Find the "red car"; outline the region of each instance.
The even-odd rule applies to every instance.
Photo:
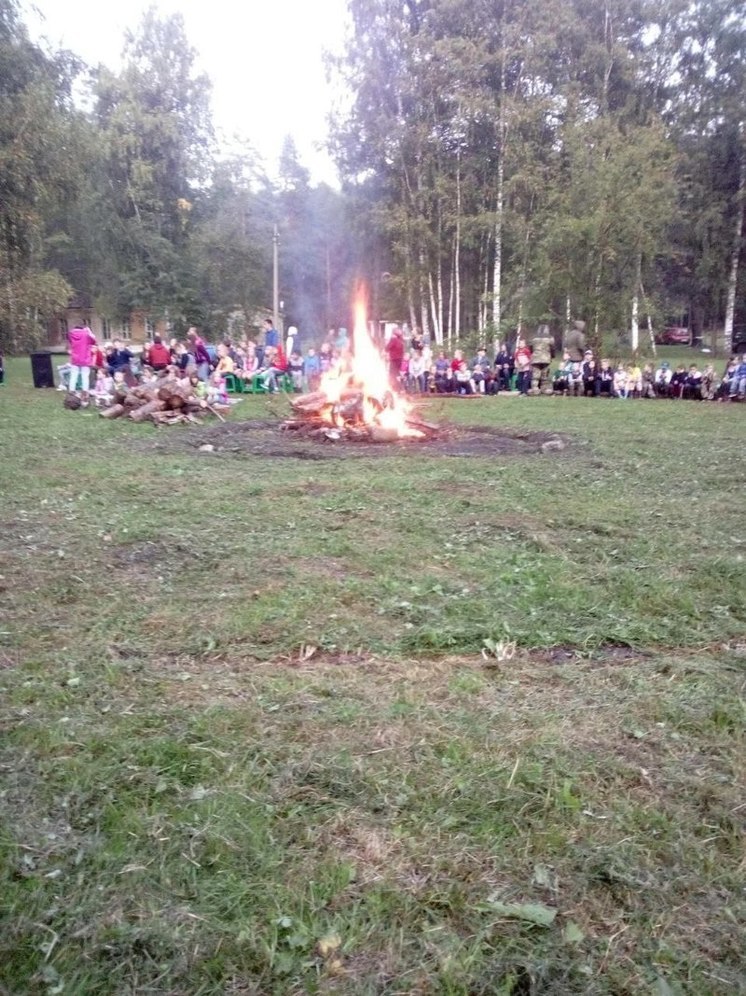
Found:
[[[679,345],[677,344],[689,345],[691,338],[689,330],[683,327],[667,327],[660,333],[656,335],[655,340],[657,344],[664,345]]]

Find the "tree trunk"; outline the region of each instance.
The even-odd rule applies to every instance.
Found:
[[[485,234],[483,256],[483,288],[480,296],[478,313],[479,317],[478,326],[478,331],[483,332],[488,322],[488,308],[490,269],[490,238],[491,234],[488,230]]]
[[[646,320],[652,355],[657,357],[657,350],[654,332],[650,310],[648,307],[644,287],[640,279],[639,287],[641,296],[645,305],[646,313]]]
[[[501,153],[498,168],[497,186],[498,190],[496,204],[496,218],[494,228],[495,247],[494,251],[493,278],[492,323],[498,333],[501,326],[502,316],[501,284],[502,272],[502,236],[504,201],[503,197],[504,175],[504,167]]]
[[[447,327],[447,345],[450,350],[455,324],[454,311],[456,306],[455,293],[455,288],[456,280],[455,276],[456,256],[456,236],[454,236],[454,244],[452,249],[451,258],[449,289],[448,326]]]
[[[636,356],[639,348],[639,292],[641,284],[641,269],[642,263],[641,252],[638,251],[636,258],[634,285],[631,306],[631,347],[634,355]]]
[[[531,232],[530,225],[528,225],[526,231],[524,243],[524,250],[519,284],[518,299],[517,335],[522,336],[522,330],[525,293]]]
[[[502,317],[502,303],[501,288],[503,247],[502,243],[504,202],[504,184],[505,150],[507,130],[505,111],[506,55],[503,47],[501,60],[500,81],[500,102],[498,124],[498,139],[499,143],[497,173],[496,213],[494,229],[495,243],[495,251],[493,273],[493,297],[492,322],[499,336]]]
[[[420,308],[420,327],[423,337],[429,338],[430,330],[430,326],[428,314],[428,303],[425,285],[425,257],[424,250],[420,249],[418,257],[419,266],[418,279],[419,298]]]
[[[436,333],[436,342],[440,345],[443,341],[444,317],[443,282],[442,268],[443,264],[441,248],[442,244],[442,213],[441,204],[439,200],[438,207],[438,228],[437,251],[436,290],[437,298]]]
[[[435,286],[433,278],[432,271],[428,269],[428,289],[430,308],[434,338],[438,345],[442,340],[441,327],[438,322],[438,310],[435,292]]]
[[[602,354],[602,343],[600,331],[600,295],[603,270],[603,255],[599,254],[598,266],[594,282],[594,307],[593,318],[592,347],[596,355]]]
[[[454,257],[455,291],[455,301],[453,310],[455,335],[458,339],[460,332],[461,302],[460,263],[461,215],[461,189],[460,152],[457,164],[456,189],[456,223]]]
[[[736,296],[743,231],[744,205],[746,201],[746,144],[743,139],[743,127],[739,128],[740,147],[740,160],[739,185],[736,197],[736,218],[730,262],[724,328],[724,348],[727,356],[731,353],[733,344],[733,333]]]

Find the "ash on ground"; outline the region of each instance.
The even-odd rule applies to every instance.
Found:
[[[169,433],[168,439],[159,437],[153,444],[155,449],[191,448],[207,458],[223,456],[254,456],[314,460],[424,456],[469,457],[512,456],[519,457],[564,450],[571,444],[569,438],[558,433],[546,432],[533,432],[498,426],[441,426],[436,438],[421,440],[399,440],[382,443],[354,442],[347,440],[298,438],[294,433],[281,431],[278,421],[253,419],[200,427],[191,427],[187,433]]]

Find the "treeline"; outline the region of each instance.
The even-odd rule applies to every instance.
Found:
[[[640,325],[688,321],[697,335],[718,327],[730,342],[734,326],[746,338],[742,249],[746,155],[746,20],[736,0],[349,0],[353,37],[335,67],[353,95],[349,113],[337,120],[333,142],[367,240],[376,311],[404,315],[438,340],[450,340],[474,329],[499,334],[547,321],[559,330],[573,318],[583,319],[596,339],[606,330],[637,332]]]
[[[181,16],[160,18],[151,8],[136,31],[125,38],[122,72],[84,65],[70,52],[49,52],[30,40],[14,0],[0,0],[0,348],[19,351],[45,339],[48,322],[74,298],[87,301],[111,321],[113,330],[139,309],[152,321],[166,317],[176,332],[194,323],[213,336],[244,328],[271,306],[273,297],[272,258],[275,225],[280,236],[280,293],[286,320],[315,333],[346,322],[353,274],[360,265],[357,247],[344,220],[344,195],[326,185],[312,186],[290,138],[285,142],[277,180],[270,181],[256,152],[249,146],[222,155],[213,136],[209,81],[195,70],[196,53],[187,40]]]
[[[348,95],[345,112],[333,122],[331,143],[344,183],[341,191],[312,183],[289,138],[276,180],[270,181],[255,150],[246,146],[221,155],[213,136],[209,81],[199,74],[180,16],[160,18],[151,10],[125,42],[123,69],[87,68],[70,52],[48,52],[30,41],[14,0],[0,0],[0,346],[16,350],[41,339],[48,320],[74,295],[86,298],[115,323],[142,309],[151,320],[167,317],[175,331],[194,323],[214,336],[249,321],[272,302],[272,244],[275,224],[280,238],[280,292],[286,319],[313,335],[347,322],[355,279],[366,278],[373,317],[408,322],[446,343],[476,332],[486,339],[549,322],[557,332],[573,319],[585,319],[590,336],[686,321],[698,336],[715,329],[746,339],[746,282],[743,252],[746,187],[746,20],[737,0],[356,0],[349,0],[350,41],[331,64]]]

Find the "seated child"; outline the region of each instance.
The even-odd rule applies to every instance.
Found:
[[[127,393],[128,389],[124,370],[121,369],[114,372],[112,376],[112,394],[116,396],[118,394],[123,395]]]
[[[109,405],[113,399],[114,383],[113,379],[104,368],[98,368],[92,392],[94,403],[97,407],[105,407]]]
[[[562,359],[562,365],[558,368],[553,377],[553,389],[555,393],[566,395],[569,393],[572,370],[572,361],[568,352],[564,352]]]
[[[235,369],[235,364],[226,345],[221,343],[217,347],[217,362],[215,370],[222,375],[227,374],[233,374]]]
[[[478,391],[482,393],[488,392],[488,386],[491,382],[493,378],[489,360],[485,349],[480,348],[472,362],[472,378]]]
[[[672,373],[668,361],[662,361],[655,373],[654,380],[656,390],[658,395],[662,397],[667,397],[670,393],[670,386],[672,377]]]
[[[730,383],[729,393],[729,397],[733,399],[737,398],[743,401],[746,397],[746,352],[741,356],[740,361],[736,358],[733,372]]]
[[[683,397],[692,400],[702,400],[702,374],[698,369],[697,364],[691,364],[689,368],[683,390]]]
[[[641,397],[646,398],[656,398],[655,383],[655,376],[651,363],[646,363],[642,369],[641,388]]]
[[[680,364],[672,375],[669,386],[669,392],[671,397],[677,398],[681,398],[687,381],[687,372],[684,364]]]
[[[613,397],[614,377],[614,372],[611,367],[610,363],[608,359],[602,359],[599,367],[597,378],[598,387],[597,396],[605,395],[608,397]]]
[[[597,393],[597,366],[594,359],[590,357],[583,362],[582,367],[583,391],[585,396],[595,396]]]
[[[732,358],[726,365],[721,381],[716,391],[715,396],[717,400],[721,401],[729,399],[731,385],[734,377],[737,366],[736,360]]]
[[[717,383],[717,379],[713,364],[707,364],[702,374],[701,394],[702,400],[712,400],[716,397]]]
[[[68,389],[69,381],[72,369],[72,366],[69,361],[57,366],[57,371],[59,379],[59,384],[57,388],[58,391],[67,391]]]
[[[573,361],[569,372],[568,383],[568,391],[571,396],[580,397],[583,393],[583,374],[581,361]]]
[[[210,377],[209,381],[206,386],[206,399],[209,405],[227,405],[230,403],[226,388],[225,381],[222,374],[216,370]]]
[[[640,397],[642,392],[642,370],[635,361],[628,371],[627,380],[627,396]]]
[[[304,370],[307,381],[308,390],[312,392],[317,390],[319,386],[321,375],[321,370],[320,359],[314,348],[310,347],[307,351],[304,363]]]
[[[467,366],[466,361],[462,360],[459,364],[458,368],[455,372],[455,386],[456,392],[460,395],[472,395],[477,393],[471,370]]]
[[[408,389],[413,392],[420,393],[425,393],[427,388],[427,370],[424,358],[421,351],[412,353],[409,362],[409,368]]]
[[[628,374],[624,364],[619,364],[613,376],[613,397],[626,399],[628,396]]]
[[[200,379],[195,370],[189,376],[189,383],[195,397],[202,401],[206,400],[207,394],[207,386],[205,382]]]
[[[301,392],[303,388],[304,370],[304,361],[301,355],[297,352],[293,352],[290,357],[288,364],[288,371],[291,377],[294,392]]]

